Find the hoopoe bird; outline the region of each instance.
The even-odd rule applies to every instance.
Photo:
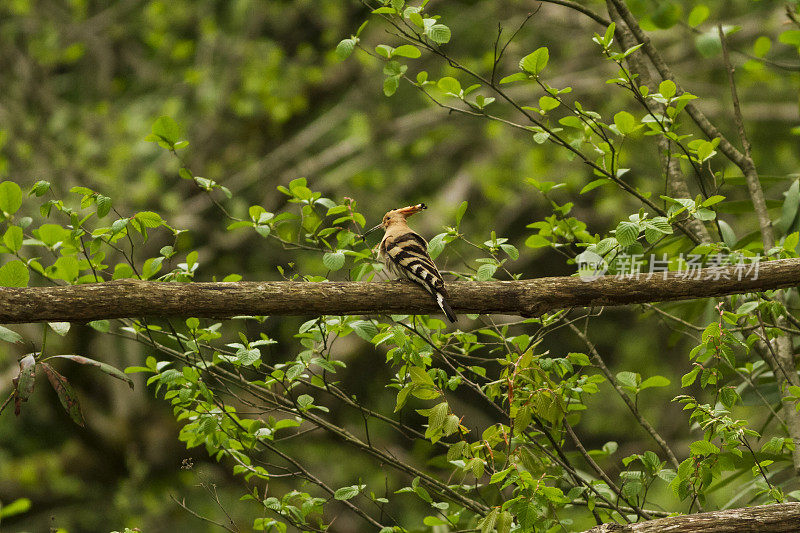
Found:
[[[456,316],[446,300],[448,296],[442,277],[427,251],[427,243],[424,238],[409,228],[406,219],[410,216],[428,207],[424,204],[418,204],[389,211],[383,218],[381,223],[368,231],[364,235],[381,228],[385,229],[385,234],[378,248],[378,257],[394,275],[405,278],[420,285],[434,297],[437,303],[450,322],[456,322]]]

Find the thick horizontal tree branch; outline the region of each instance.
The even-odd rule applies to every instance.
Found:
[[[186,316],[223,318],[238,315],[291,315],[414,314],[439,312],[432,298],[419,287],[409,282],[297,282],[167,283],[133,280],[119,280],[110,282],[54,287],[0,288],[0,323],[17,323],[47,321],[64,321],[79,322],[101,319],[148,316]],[[715,267],[689,272],[643,273],[633,277],[604,276],[592,281],[584,281],[577,277],[554,277],[515,281],[447,282],[450,304],[457,313],[538,315],[550,311],[575,307],[610,306],[722,296],[739,293],[756,292],[800,285],[800,259],[783,259],[760,263],[757,271],[742,272],[735,267]]]
[[[592,528],[585,533],[731,533],[753,532],[764,533],[795,533],[800,530],[800,502],[786,503],[710,512],[664,518],[626,525],[612,524],[605,524]]]

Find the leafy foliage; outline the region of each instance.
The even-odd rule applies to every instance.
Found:
[[[58,142],[40,143],[44,159],[53,145],[76,148],[82,164],[114,178],[72,184],[45,175],[9,175],[0,183],[0,286],[72,285],[130,278],[187,283],[206,278],[234,282],[247,276],[325,282],[328,278],[380,282],[383,272],[363,231],[404,196],[443,196],[439,174],[473,175],[466,192],[419,223],[429,235],[429,251],[450,280],[515,279],[575,270],[576,264],[591,256],[609,275],[631,274],[630,257],[649,257],[642,268],[675,270],[688,255],[709,261],[798,257],[798,182],[792,140],[759,130],[754,147],[763,186],[773,186],[766,207],[777,232],[774,244],[761,239],[745,187],[747,167],[730,155],[729,140],[709,134],[694,119],[693,100],[678,79],[645,80],[630,59],[643,56],[642,43],[622,47],[619,26],[607,23],[593,36],[584,34],[581,60],[593,72],[589,90],[571,76],[558,76],[570,51],[536,45],[534,35],[548,25],[516,13],[517,33],[473,43],[464,18],[474,24],[509,16],[484,3],[467,13],[399,0],[369,3],[369,23],[354,22],[341,3],[320,2],[317,7],[269,6],[273,20],[289,14],[324,21],[325,31],[287,37],[293,46],[259,40],[249,48],[246,8],[219,7],[227,16],[199,16],[190,4],[180,3],[170,15],[159,2],[137,15],[148,54],[129,58],[130,65],[151,61],[171,77],[159,81],[197,87],[196,98],[157,97],[140,117],[116,125],[139,140],[120,136],[104,151],[70,137],[69,117],[53,116]],[[253,530],[325,530],[342,518],[383,532],[443,528],[491,532],[581,530],[598,520],[625,522],[663,514],[799,498],[785,418],[797,415],[800,388],[770,350],[797,335],[796,292],[742,294],[723,301],[647,306],[644,321],[598,309],[560,311],[539,317],[463,317],[454,329],[432,316],[322,316],[300,321],[238,316],[228,321],[185,319],[94,321],[87,328],[52,322],[39,334],[0,327],[9,354],[28,339],[37,348],[22,356],[9,399],[24,416],[46,402],[34,394],[37,372],[45,374],[68,418],[80,425],[93,426],[79,399],[88,388],[72,377],[82,366],[133,385],[140,377],[107,362],[97,344],[81,341],[81,350],[59,349],[73,338],[123,338],[140,345],[144,361],[125,370],[143,376],[180,425],[178,439],[195,455],[209,457],[234,474],[225,491],[243,498],[234,521],[247,521]],[[306,118],[304,114],[318,94],[344,92],[349,83],[336,78],[362,60],[380,117],[419,108],[425,132],[411,127],[408,115],[371,130],[372,115],[350,106],[342,119],[332,111],[262,160],[259,136],[268,129],[266,144]],[[716,27],[722,4],[629,3],[647,31],[658,28],[680,40],[684,21],[699,55],[713,59],[723,50]],[[764,69],[775,61],[797,60],[795,29],[736,37],[736,27],[723,31],[753,52],[743,67],[748,80],[768,81]],[[38,64],[89,69],[80,59],[93,48],[61,48],[51,27],[30,46]],[[14,154],[0,159],[0,168],[33,161],[29,127],[12,135]],[[14,500],[0,508],[0,520],[30,512],[30,500]],[[230,71],[202,60],[217,53],[241,67]],[[329,160],[349,151],[361,158],[328,168]],[[198,32],[191,39],[169,29],[169,21]],[[282,173],[266,184],[263,175],[275,165]]]

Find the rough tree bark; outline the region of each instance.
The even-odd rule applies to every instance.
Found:
[[[797,533],[800,529],[800,502],[766,505],[753,507],[710,512],[664,518],[638,523],[624,525],[614,524],[605,524],[592,528],[584,533],[747,533]]]
[[[0,288],[0,323],[15,323],[49,321],[71,321],[76,322],[127,317],[158,316],[229,317],[234,315],[411,314],[439,312],[435,302],[424,290],[409,282],[297,282],[167,283],[133,280],[120,280],[110,282],[56,287]],[[800,259],[782,259],[759,264],[757,273],[751,271],[744,274],[735,267],[720,267],[697,270],[690,277],[686,271],[637,275],[631,277],[605,276],[588,282],[576,277],[554,277],[515,281],[447,282],[451,306],[458,313],[537,315],[549,311],[574,307],[609,306],[711,297],[776,289],[800,285]]]

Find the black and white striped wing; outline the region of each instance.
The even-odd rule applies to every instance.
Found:
[[[444,289],[443,281],[436,267],[427,252],[427,243],[422,237],[415,233],[409,232],[385,243],[384,256],[388,267],[397,274],[422,285],[429,292],[436,290],[440,291]]]
[[[420,236],[413,232],[409,232],[392,239],[388,239],[381,244],[383,258],[388,268],[393,272],[419,284],[435,297],[438,304],[450,321],[455,322],[455,315],[445,300],[447,295],[443,280],[437,268],[427,252],[427,242]]]

